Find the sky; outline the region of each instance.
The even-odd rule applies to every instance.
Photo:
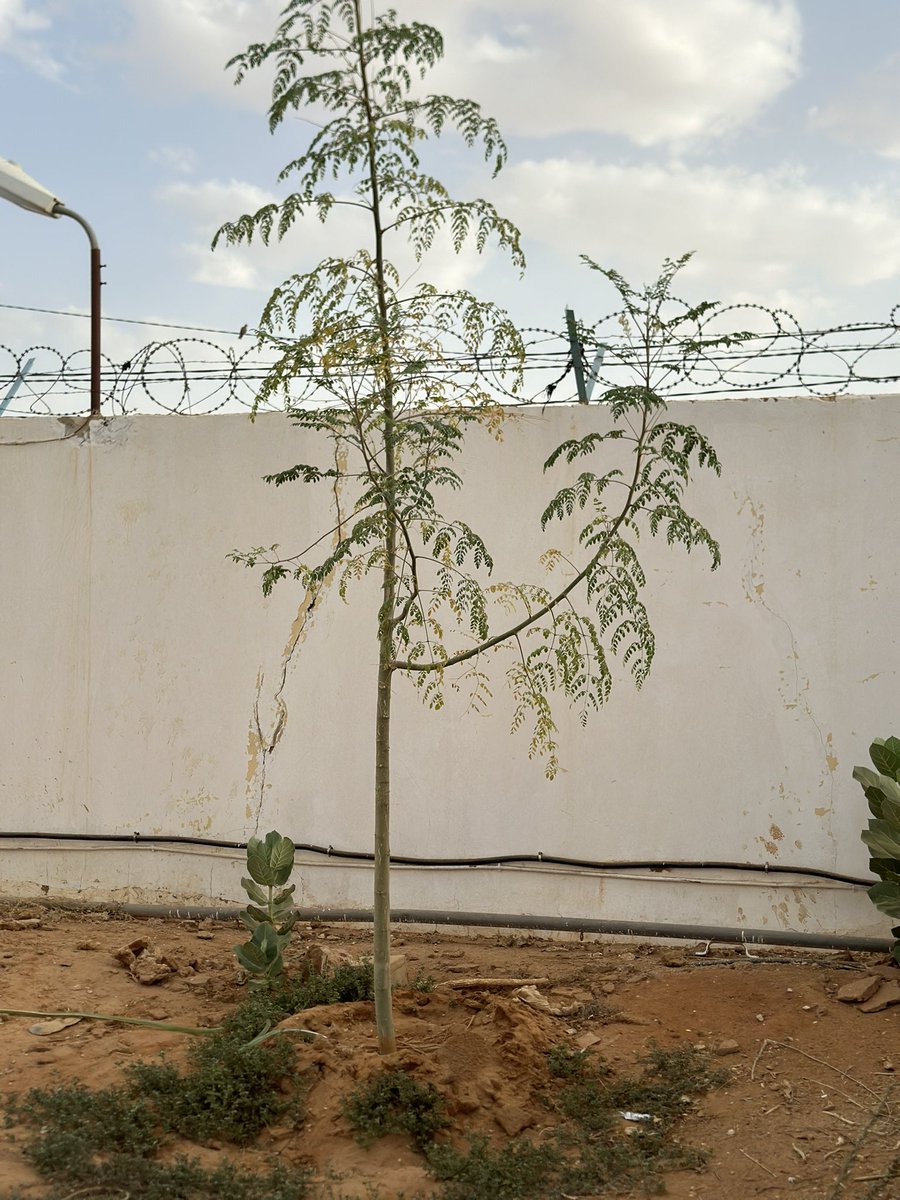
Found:
[[[566,304],[588,323],[617,307],[611,285],[579,263],[582,253],[638,283],[654,279],[663,257],[695,252],[678,286],[685,298],[786,308],[807,329],[865,321],[886,322],[900,298],[900,16],[895,0],[543,0],[394,0],[400,16],[432,22],[445,34],[445,58],[426,83],[430,90],[471,97],[500,122],[509,146],[509,164],[494,181],[480,158],[452,136],[437,144],[428,163],[459,197],[486,196],[520,227],[529,266],[523,278],[497,251],[455,257],[443,246],[420,275],[439,284],[463,286],[501,303],[524,326],[560,330]],[[218,225],[287,192],[275,179],[280,167],[303,150],[315,126],[298,116],[270,136],[266,120],[270,80],[260,74],[236,89],[225,62],[249,43],[271,36],[281,5],[271,0],[0,0],[0,156],[12,160],[95,226],[105,261],[103,307],[107,317],[226,331],[196,335],[229,346],[242,326],[253,328],[270,290],[289,274],[311,268],[326,253],[351,253],[360,242],[358,224],[302,222],[280,246],[209,250]],[[22,309],[54,309],[82,315],[88,306],[87,240],[73,221],[44,219],[0,201],[0,343],[17,353],[39,343],[68,353],[88,344],[88,322],[78,315],[54,316]],[[147,342],[189,333],[107,319],[103,331],[104,353],[123,363]],[[370,12],[385,10],[384,0],[365,0]],[[0,349],[0,377],[10,369]]]

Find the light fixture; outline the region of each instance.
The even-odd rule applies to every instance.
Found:
[[[0,157],[0,198],[36,214],[57,218],[64,215],[76,221],[86,231],[90,244],[90,322],[91,330],[90,361],[91,385],[90,417],[99,416],[101,407],[100,368],[101,306],[100,302],[101,282],[100,250],[95,233],[86,219],[66,206],[53,194],[24,172],[18,164]]]

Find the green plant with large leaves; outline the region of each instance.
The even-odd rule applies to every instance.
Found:
[[[249,877],[242,877],[241,882],[251,901],[239,915],[239,919],[251,935],[250,940],[233,948],[239,963],[249,975],[251,987],[267,987],[283,973],[283,955],[296,919],[292,904],[295,885],[285,886],[293,870],[295,849],[293,841],[272,830],[263,840],[253,836],[248,840],[246,852]]]
[[[249,71],[275,66],[269,125],[273,131],[295,114],[316,116],[310,143],[280,174],[294,188],[288,197],[223,226],[215,240],[235,244],[283,237],[298,218],[348,215],[368,228],[367,244],[343,257],[331,256],[276,288],[262,312],[257,336],[277,360],[260,388],[259,402],[281,399],[292,422],[311,433],[312,461],[294,463],[267,477],[274,485],[323,483],[340,503],[332,528],[317,532],[297,555],[272,546],[234,553],[235,561],[264,568],[263,592],[287,577],[300,582],[310,608],[332,584],[345,599],[354,583],[374,571],[381,585],[371,624],[376,641],[374,947],[376,1024],[382,1053],[395,1050],[390,983],[390,827],[392,694],[398,675],[414,680],[429,707],[440,709],[447,688],[466,688],[476,708],[490,699],[489,661],[500,654],[514,700],[514,729],[530,728],[530,754],[544,757],[548,777],[557,770],[557,730],[550,701],[556,692],[577,706],[583,721],[609,697],[615,655],[640,686],[651,665],[655,641],[641,594],[646,580],[635,546],[641,529],[687,548],[702,547],[718,562],[718,545],[682,504],[694,468],[720,469],[713,449],[699,431],[666,418],[665,390],[678,376],[678,353],[706,308],[671,305],[671,282],[685,260],[667,261],[656,284],[636,292],[614,271],[601,272],[620,294],[634,382],[605,392],[596,431],[562,444],[544,466],[563,475],[542,516],[546,530],[582,517],[577,561],[548,545],[534,582],[492,581],[493,555],[476,529],[444,508],[444,497],[463,486],[455,461],[470,427],[479,426],[499,439],[505,415],[485,389],[479,363],[487,355],[512,392],[520,388],[524,347],[506,313],[466,290],[449,290],[422,280],[415,265],[444,236],[457,252],[467,242],[480,252],[492,241],[523,266],[518,230],[485,199],[458,200],[422,165],[423,142],[449,133],[482,150],[496,175],[507,155],[497,125],[469,100],[425,93],[420,82],[442,55],[441,33],[419,21],[401,25],[392,10],[376,15],[360,0],[291,0],[271,41],[252,45],[232,61],[239,83]],[[402,268],[389,255],[392,244],[414,262]]]
[[[871,854],[869,867],[882,881],[869,888],[868,895],[877,908],[888,916],[900,921],[900,739],[893,736],[885,740],[875,739],[868,750],[875,770],[860,765],[854,768],[853,777],[863,788],[872,816],[861,836]],[[891,929],[895,940],[892,950],[893,958],[900,964],[900,923]]]

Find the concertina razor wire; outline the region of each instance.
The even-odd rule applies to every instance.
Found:
[[[710,399],[751,394],[837,396],[891,390],[900,378],[900,305],[894,307],[887,322],[847,324],[805,331],[788,311],[748,303],[714,306],[652,349],[654,370],[668,399]],[[149,342],[120,363],[103,354],[101,372],[102,412],[105,417],[141,413],[196,415],[334,404],[341,370],[330,367],[327,380],[315,364],[292,373],[288,392],[260,406],[257,391],[289,340],[251,335],[236,348],[196,336]],[[508,361],[491,353],[489,329],[477,353],[461,345],[455,350],[444,347],[431,358],[409,356],[417,380],[450,381],[464,393],[467,387],[506,405],[540,405],[577,402],[574,363],[576,355],[591,403],[602,402],[606,390],[630,381],[640,351],[624,311],[616,311],[592,324],[577,321],[573,332],[533,327],[522,330],[524,354],[518,383]],[[41,415],[76,416],[89,411],[90,373],[89,351],[82,349],[66,354],[46,344],[17,350],[0,342],[0,412],[5,417]],[[343,368],[356,393],[366,367],[352,362]],[[739,331],[744,338],[728,345],[707,345]],[[675,313],[689,309],[682,301],[671,301]]]

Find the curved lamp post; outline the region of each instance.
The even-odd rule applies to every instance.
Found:
[[[31,212],[55,218],[65,216],[72,218],[86,231],[90,244],[90,265],[91,293],[90,314],[91,336],[90,352],[91,394],[90,409],[91,417],[99,416],[101,403],[100,366],[101,271],[100,250],[95,233],[85,218],[67,207],[56,197],[24,172],[18,164],[0,157],[0,198],[11,202]]]

